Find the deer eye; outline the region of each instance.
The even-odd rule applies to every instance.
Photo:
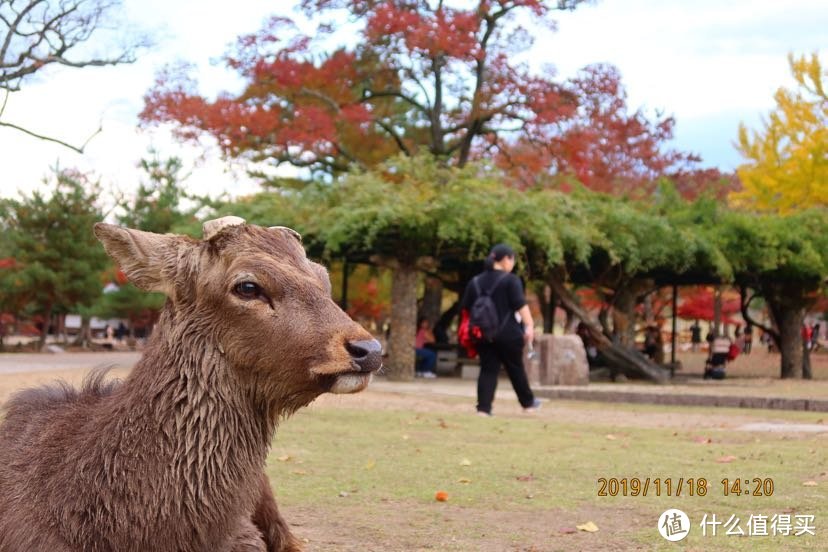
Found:
[[[263,294],[261,287],[257,284],[253,282],[245,281],[246,282],[241,282],[235,285],[233,291],[240,297],[244,299],[256,299],[262,296]]]

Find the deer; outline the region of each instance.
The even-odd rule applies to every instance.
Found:
[[[105,378],[106,370],[92,370],[79,390],[62,383],[20,391],[8,401],[0,430],[0,552],[149,552],[293,552],[302,548],[279,511],[264,467],[279,422],[325,393],[355,393],[364,390],[382,365],[381,345],[333,301],[327,269],[307,258],[299,234],[286,227],[257,227],[238,217],[224,217],[204,223],[202,240],[171,234],[163,235],[97,222],[93,232],[134,286],[166,294],[166,304],[139,361],[122,382]]]

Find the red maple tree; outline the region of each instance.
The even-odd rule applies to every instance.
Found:
[[[480,0],[468,8],[449,7],[447,3],[422,0],[302,0],[305,13],[320,24],[314,37],[303,35],[289,18],[272,17],[259,32],[240,37],[225,58],[227,65],[241,73],[247,86],[239,95],[223,95],[213,100],[198,95],[196,83],[180,72],[166,71],[147,94],[141,118],[145,123],[174,122],[181,138],[193,139],[205,132],[215,137],[226,156],[276,164],[286,163],[336,175],[352,165],[371,167],[393,155],[427,151],[448,163],[462,166],[474,159],[491,158],[522,186],[559,182],[567,174],[595,190],[626,193],[659,176],[692,170],[698,158],[666,148],[675,121],[669,117],[647,118],[642,111],[629,112],[619,72],[611,66],[594,65],[569,81],[557,81],[551,69],[536,73],[514,59],[532,45],[532,35],[519,23],[522,14],[552,28],[554,11],[575,9],[584,0]],[[326,51],[323,43],[333,25],[324,22],[325,17],[344,18],[361,28],[355,45]]]

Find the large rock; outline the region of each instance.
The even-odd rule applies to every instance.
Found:
[[[587,385],[589,381],[589,369],[585,351],[582,340],[576,335],[565,335],[561,336],[544,334],[537,337],[535,348],[538,355],[534,362],[527,360],[527,373],[531,382],[536,382],[542,385]]]

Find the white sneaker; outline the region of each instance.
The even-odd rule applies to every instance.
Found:
[[[423,374],[422,372],[422,377],[426,379],[433,379],[437,378],[437,376],[435,372],[424,372]]]
[[[539,399],[535,398],[532,405],[528,407],[524,407],[524,412],[529,413],[533,413],[539,411],[541,407],[541,402]]]

